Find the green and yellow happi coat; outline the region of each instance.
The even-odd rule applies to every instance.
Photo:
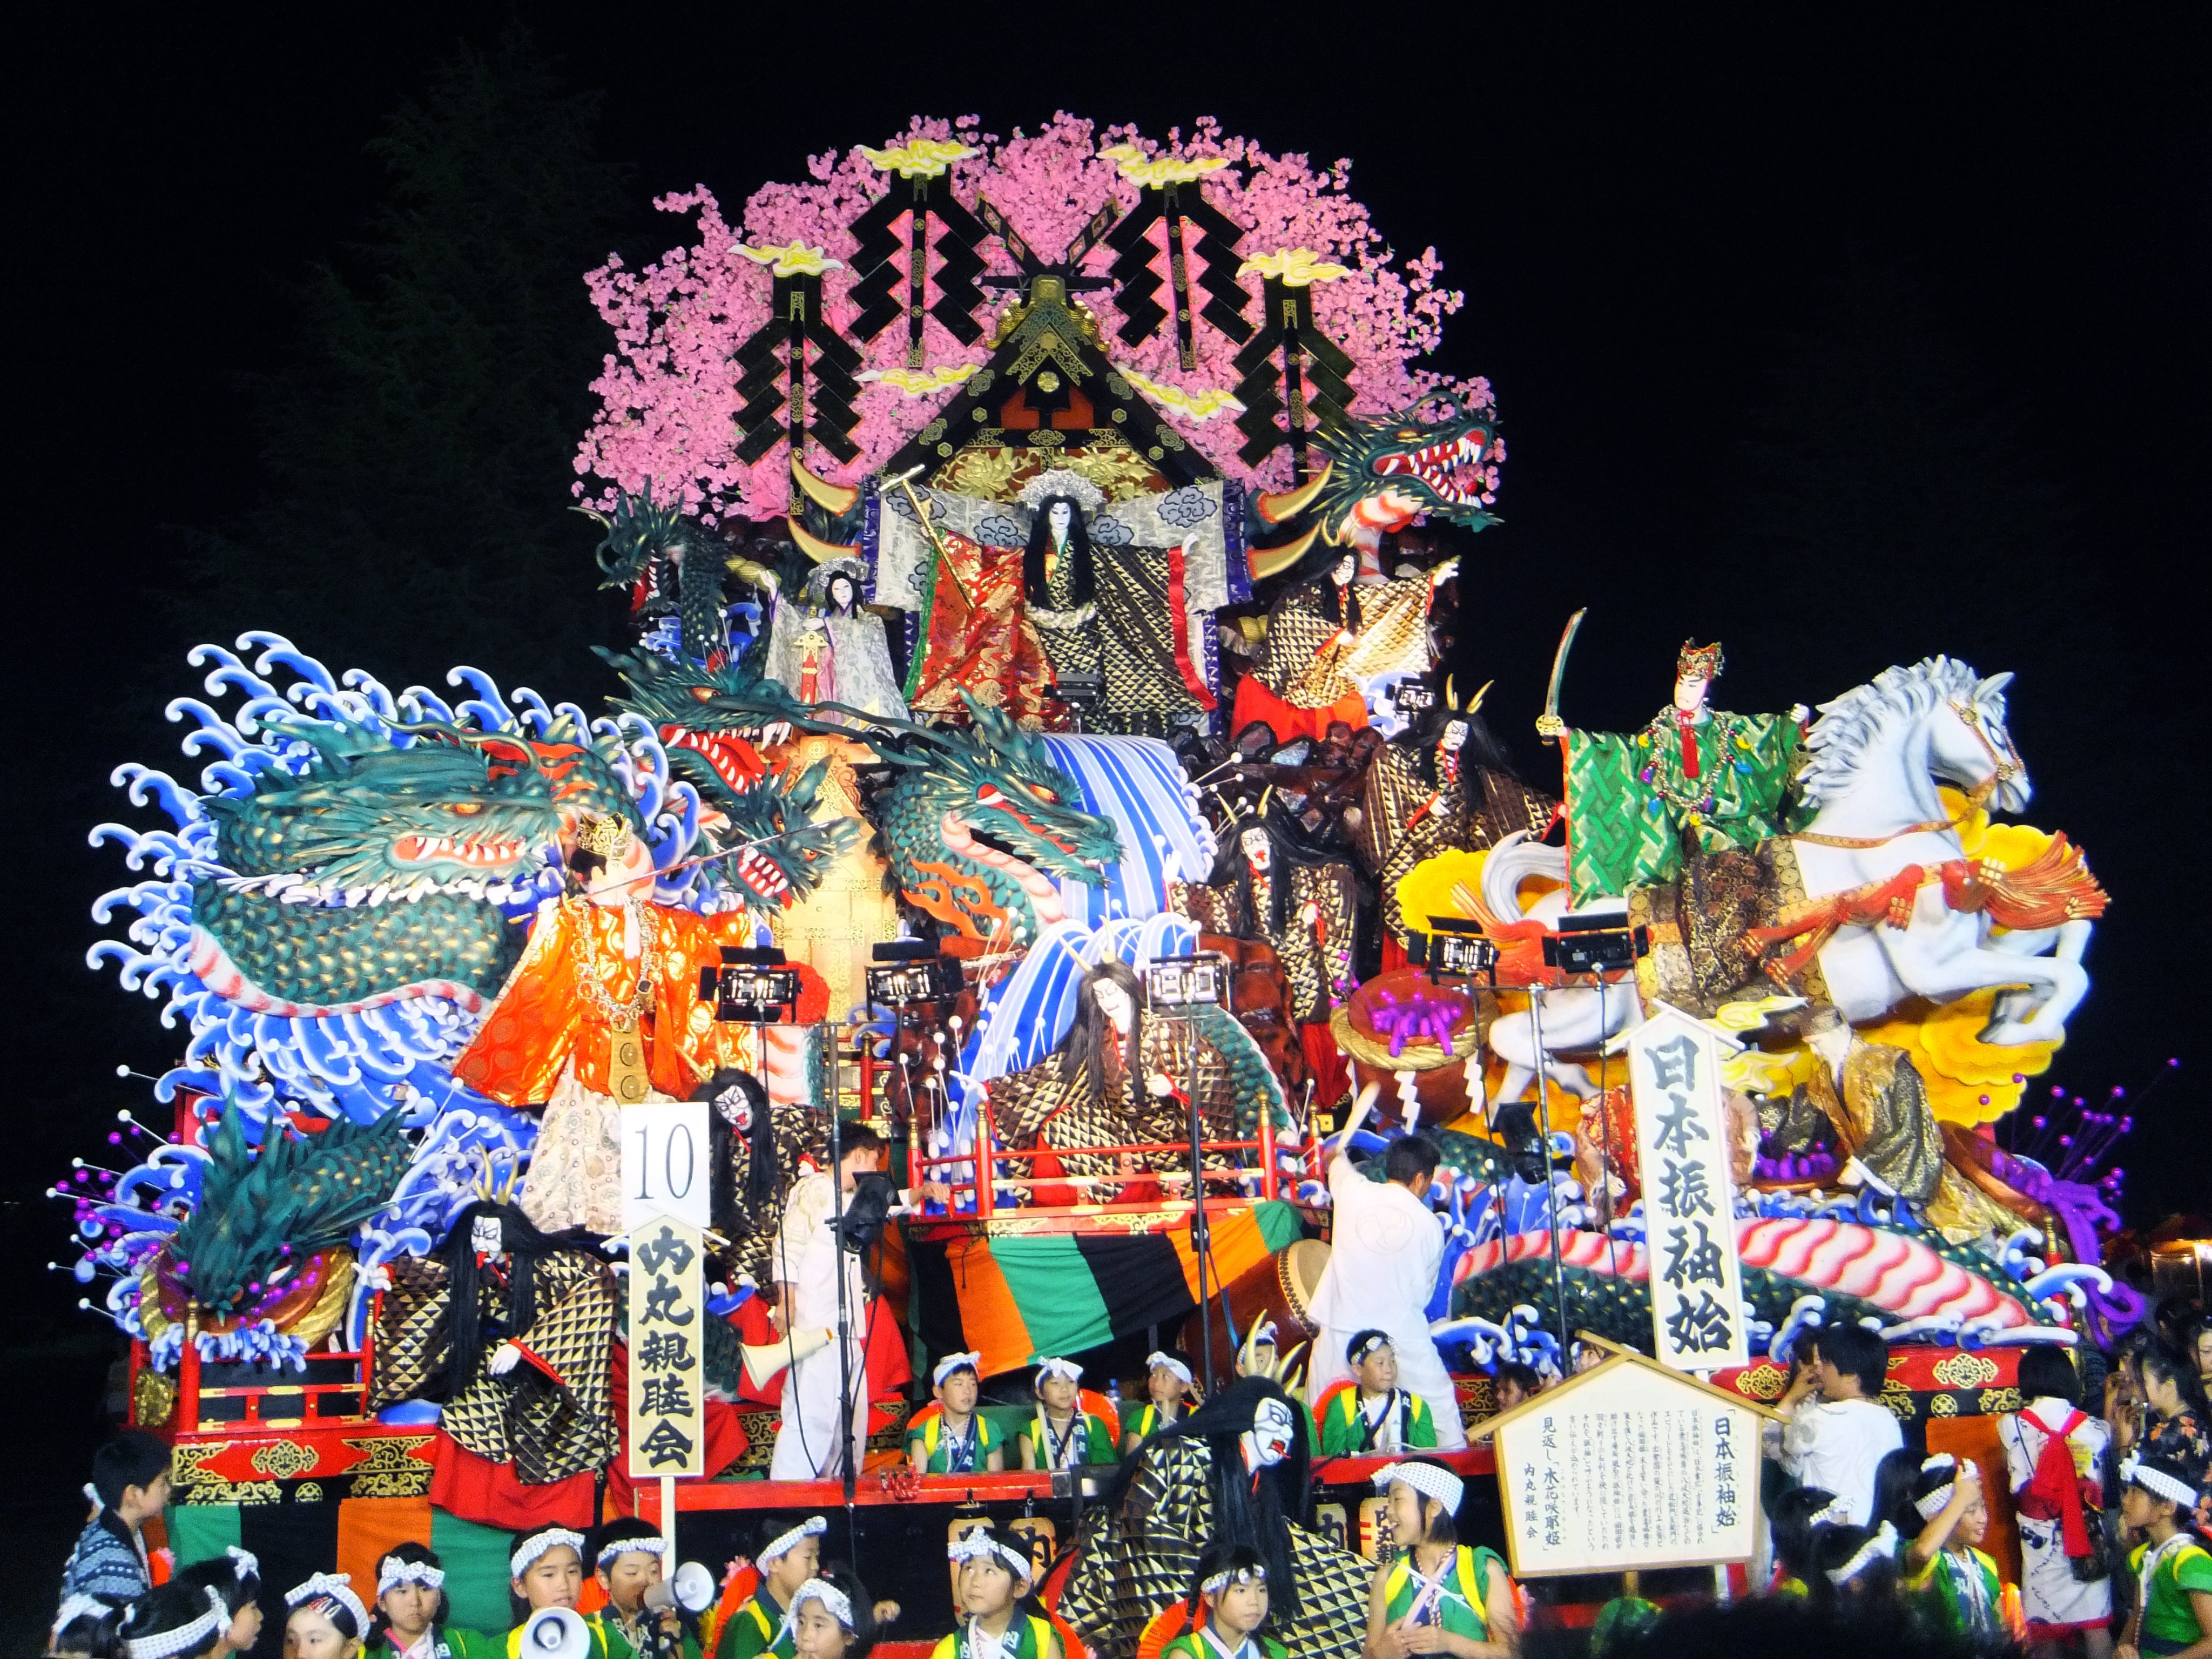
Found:
[[[1460,1546],[1431,1587],[1418,1579],[1408,1558],[1401,1555],[1389,1568],[1383,1585],[1385,1623],[1395,1624],[1406,1618],[1420,1603],[1419,1623],[1441,1626],[1446,1632],[1478,1642],[1490,1641],[1489,1615],[1484,1600],[1489,1566],[1496,1565],[1503,1575],[1505,1565],[1492,1550]]]
[[[1694,775],[1685,753],[1684,735],[1672,707],[1662,710],[1640,732],[1626,734],[1571,730],[1564,740],[1571,899],[1574,906],[1672,879],[1680,869],[1685,842],[1705,853],[1745,848],[1796,827],[1784,799],[1802,750],[1802,728],[1787,715],[1746,715],[1715,709],[1692,729],[1696,750]]]

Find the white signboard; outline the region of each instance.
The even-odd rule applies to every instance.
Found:
[[[711,1175],[707,1102],[640,1103],[623,1108],[618,1115],[625,1232],[635,1236],[657,1218],[675,1218],[698,1231],[710,1227]]]
[[[1706,1372],[1748,1363],[1747,1333],[1743,1312],[1727,1123],[1720,1074],[1724,1039],[1706,1025],[1664,1004],[1628,1039],[1656,1358],[1674,1369]]]
[[[1748,1560],[1753,1553],[1759,1465],[1760,1413],[1713,1389],[1628,1358],[1614,1358],[1502,1418],[1494,1442],[1512,1569],[1516,1577],[1619,1571]]]

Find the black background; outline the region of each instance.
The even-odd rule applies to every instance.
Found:
[[[609,7],[41,8],[12,30],[15,420],[8,711],[12,1122],[0,1172],[0,1263],[9,1388],[8,1574],[35,1587],[58,1565],[94,1435],[102,1327],[41,1264],[63,1254],[61,1211],[40,1188],[148,1095],[114,1066],[160,1073],[177,1051],[154,1011],[82,967],[91,897],[124,876],[84,830],[126,810],[105,780],[120,760],[175,763],[161,702],[191,688],[172,590],[187,532],[248,511],[264,488],[241,374],[273,367],[298,329],[290,292],[310,261],[346,257],[385,185],[363,145],[463,37],[486,43],[520,15],[574,87],[605,92],[602,152],[629,167],[634,217],[614,240],[635,264],[688,238],[648,198],[704,181],[731,211],[762,181],[801,178],[806,154],[887,138],[915,112],[979,114],[1000,134],[1063,108],[1155,132],[1206,113],[1272,149],[1354,159],[1353,190],[1402,250],[1434,243],[1468,306],[1448,326],[1441,366],[1493,380],[1510,446],[1498,527],[1469,550],[1462,635],[1498,730],[1539,768],[1530,726],[1564,616],[1589,605],[1565,710],[1575,724],[1623,730],[1659,706],[1685,635],[1728,641],[1724,705],[1754,712],[1815,702],[1931,651],[2016,672],[2011,727],[2038,786],[2028,820],[2074,836],[2114,896],[2088,959],[2096,982],[2052,1078],[2094,1094],[2179,1061],[2127,1156],[2133,1219],[2202,1204],[2192,1060],[2201,1058],[2203,909],[2206,317],[2210,313],[2205,33],[2197,8],[2101,13],[2031,8],[1717,14],[1693,25],[1592,10],[1536,29],[1465,8],[1069,8]],[[1772,453],[1745,449],[1777,406],[1852,485],[1820,555],[1778,553],[1754,534]],[[1950,477],[1928,376],[1948,395],[2013,415],[2017,442],[1983,478]],[[496,633],[479,666],[589,704],[605,684],[547,684],[542,665],[578,647]],[[388,653],[366,664],[394,685],[441,674],[393,615]],[[2014,536],[2030,495],[2051,521]]]

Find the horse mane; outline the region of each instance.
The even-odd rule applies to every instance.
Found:
[[[1918,720],[1942,702],[1968,701],[2001,723],[2005,715],[2003,691],[1984,689],[1986,683],[1966,664],[1937,654],[1909,666],[1891,666],[1864,684],[1819,707],[1820,715],[1807,734],[1806,746],[1812,757],[1798,779],[1802,798],[1816,806],[1841,793],[1858,770],[1866,748],[1893,719]]]

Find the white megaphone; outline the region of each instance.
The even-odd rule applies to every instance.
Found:
[[[518,1643],[521,1659],[586,1659],[592,1646],[590,1631],[585,1620],[571,1609],[546,1607],[533,1613],[524,1626]]]
[[[671,1583],[677,1605],[688,1613],[702,1613],[714,1602],[720,1587],[712,1572],[700,1562],[693,1561],[680,1565]]]
[[[786,1368],[830,1346],[834,1333],[822,1328],[794,1330],[784,1339],[770,1344],[740,1345],[740,1356],[746,1377],[753,1388],[761,1391]]]

